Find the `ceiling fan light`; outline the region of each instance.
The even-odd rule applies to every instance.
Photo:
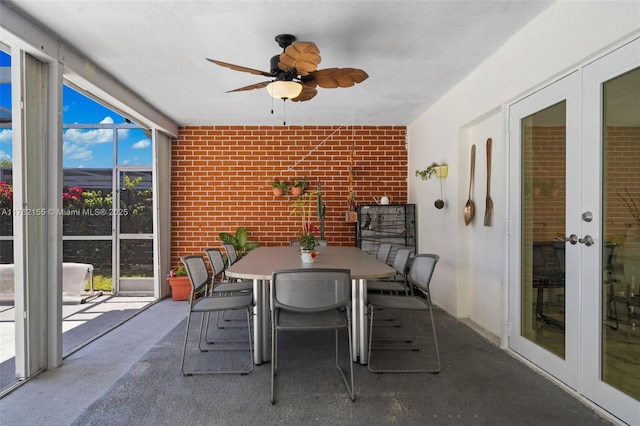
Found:
[[[275,81],[268,84],[266,88],[268,92],[273,98],[282,99],[293,99],[299,96],[303,89],[302,84],[292,81]]]

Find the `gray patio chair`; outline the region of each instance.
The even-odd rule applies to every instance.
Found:
[[[439,373],[441,366],[429,287],[433,272],[439,259],[439,255],[431,254],[419,254],[414,257],[409,274],[409,279],[423,297],[416,295],[386,295],[374,294],[368,295],[369,333],[368,369],[373,372],[404,372],[408,373],[421,372]],[[413,313],[422,312],[430,315],[433,338],[437,367],[421,369],[388,369],[375,367],[372,362],[372,348],[375,312],[379,310],[408,311],[413,322]],[[407,346],[403,348],[382,346],[376,347],[375,351],[404,349],[412,351],[420,351],[419,347],[414,346],[412,341]]]
[[[224,277],[225,266],[223,256],[219,249],[215,248],[205,248],[204,251],[207,255],[213,274],[211,281],[210,291],[209,296],[224,294],[222,295],[230,295],[236,293],[251,293],[253,290],[253,283],[250,281],[229,281]],[[226,318],[224,310],[221,316],[219,311],[216,314],[216,326],[219,328],[236,327],[243,327],[243,325],[220,324],[220,316],[228,323],[235,320]],[[207,334],[208,328],[209,314],[206,314],[205,337]],[[206,343],[211,343],[208,339]]]
[[[272,341],[271,384],[271,403],[275,403],[274,392],[276,371],[278,367],[278,336],[281,331],[320,330],[334,330],[335,340],[335,365],[340,373],[345,384],[351,400],[355,401],[355,394],[353,368],[353,354],[351,334],[351,282],[350,269],[334,269],[306,268],[300,269],[274,271],[271,283]],[[338,363],[339,345],[338,333],[339,329],[346,329],[348,338],[349,356],[347,361],[350,368],[350,381]]]
[[[367,288],[369,292],[402,293],[409,294],[409,290],[410,290],[407,277],[408,269],[413,251],[408,248],[398,248],[393,262],[393,266],[396,270],[396,274],[392,279],[386,280],[371,280],[367,281]]]
[[[396,270],[396,274],[392,278],[384,280],[367,280],[367,288],[368,292],[374,294],[402,294],[406,295],[413,294],[413,290],[409,284],[408,279],[408,275],[409,267],[413,250],[408,248],[398,248],[393,262],[393,266]],[[382,322],[385,326],[401,327],[402,323],[397,317],[391,314],[385,314],[385,317],[378,317],[378,321]],[[399,340],[406,340],[404,337]]]
[[[391,243],[381,243],[378,248],[377,252],[376,253],[376,258],[381,261],[388,264],[388,260],[393,246]]]
[[[254,369],[251,335],[251,317],[253,309],[253,298],[251,294],[210,296],[207,291],[210,281],[204,258],[198,255],[180,257],[187,271],[192,288],[190,298],[188,302],[188,312],[181,365],[182,374],[186,376],[194,375],[224,373],[231,373],[248,374]],[[218,350],[229,351],[248,351],[250,368],[241,370],[185,370],[185,361],[192,313],[198,313],[202,314],[198,339],[198,349],[202,352]],[[226,311],[228,310],[244,310],[246,314],[246,321],[249,338],[248,349],[244,344],[239,347],[236,340],[224,340],[214,341],[216,348],[202,349],[202,336],[204,328],[204,319],[205,315],[212,312]]]
[[[252,291],[254,285],[249,281],[230,281],[225,278],[225,266],[223,256],[219,249],[215,248],[205,248],[204,251],[207,255],[213,272],[213,278],[212,276],[213,284],[212,288],[213,293],[219,293],[242,292]],[[220,282],[215,286],[215,282],[219,276]]]
[[[223,243],[223,247],[224,247],[227,254],[228,266],[230,266],[237,262],[238,258],[238,255],[236,250],[232,243]]]

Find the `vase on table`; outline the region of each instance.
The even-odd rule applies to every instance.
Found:
[[[302,250],[301,253],[301,258],[303,263],[313,263],[316,257],[317,253],[313,250]]]

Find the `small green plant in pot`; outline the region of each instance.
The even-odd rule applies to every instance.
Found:
[[[291,195],[294,196],[298,196],[302,195],[309,184],[307,183],[306,176],[301,179],[302,180],[297,179],[293,182],[291,190]]]
[[[304,193],[291,204],[291,215],[295,214],[299,215],[301,219],[302,231],[298,238],[299,245],[302,252],[302,259],[304,263],[309,263],[313,262],[318,253],[315,250],[319,243],[314,233],[318,231],[318,228],[311,223],[310,219],[313,205],[316,200],[318,193],[314,191]]]
[[[281,181],[275,178],[272,182],[272,188],[274,196],[278,197],[281,196],[286,195],[288,192],[288,184],[285,180]]]
[[[435,175],[438,167],[441,167],[435,162],[433,162],[433,163],[423,170],[416,170],[415,175],[417,177],[425,181],[429,180],[429,179]]]
[[[302,250],[308,251],[312,251],[319,245],[318,241],[315,236],[311,233],[310,232],[306,233],[302,233],[299,238],[299,243],[301,251]]]

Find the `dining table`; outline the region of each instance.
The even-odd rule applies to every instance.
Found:
[[[373,255],[353,246],[330,246],[316,248],[317,255],[312,263],[303,263],[301,257],[299,248],[287,246],[265,246],[254,249],[224,271],[228,278],[252,280],[255,306],[253,319],[254,353],[254,363],[259,364],[271,360],[269,316],[270,306],[269,284],[272,278],[273,271],[306,268],[334,268],[350,270],[352,282],[352,336],[354,362],[367,363],[367,280],[388,278],[395,274],[395,268],[379,260]]]

